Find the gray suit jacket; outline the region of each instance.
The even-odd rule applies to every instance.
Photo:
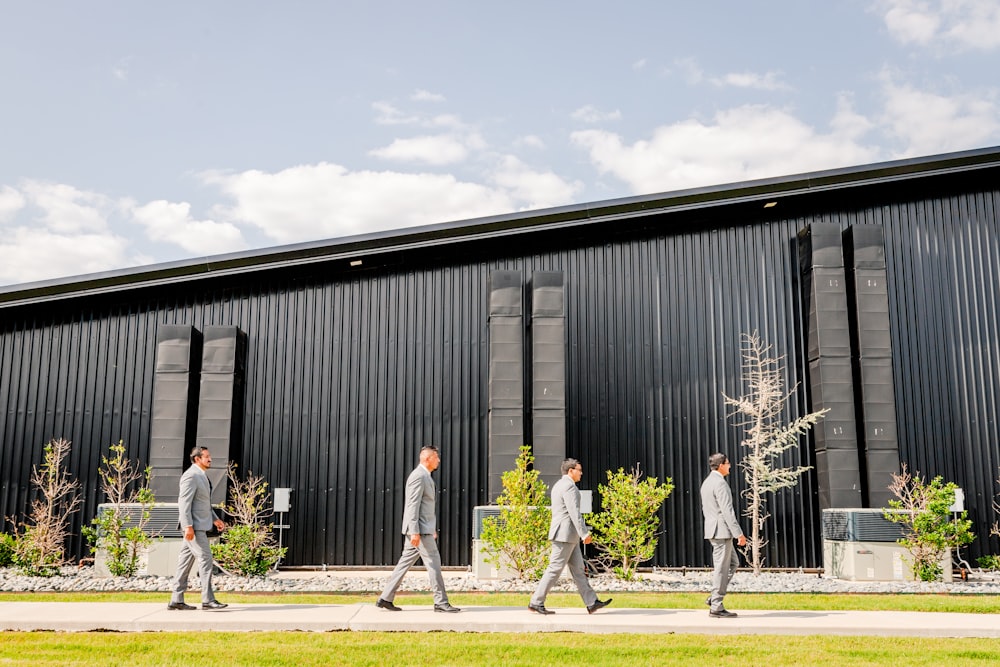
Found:
[[[704,481],[701,487],[702,508],[704,519],[704,539],[714,539],[737,538],[744,534],[735,515],[731,490],[723,475],[713,470]]]
[[[434,534],[436,530],[436,487],[430,473],[422,465],[418,465],[409,475],[406,486],[405,501],[401,532],[405,535],[424,534]]]
[[[206,474],[199,466],[192,464],[181,477],[179,485],[179,522],[182,530],[186,530],[186,526],[193,526],[195,531],[207,531],[212,529],[214,521],[218,519],[211,505],[211,486]]]
[[[580,493],[576,484],[569,475],[564,475],[551,489],[551,504],[552,516],[548,538],[552,541],[561,542],[571,542],[584,539],[590,532],[583,519],[580,507]]]

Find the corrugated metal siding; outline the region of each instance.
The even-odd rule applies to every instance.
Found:
[[[265,475],[272,486],[295,488],[286,539],[291,564],[390,564],[399,556],[403,486],[421,445],[431,441],[443,449],[438,481],[442,555],[446,564],[467,564],[471,542],[471,508],[486,501],[487,284],[490,270],[563,270],[567,281],[568,453],[585,464],[584,488],[596,489],[606,471],[638,464],[650,475],[672,478],[677,490],[665,503],[657,564],[703,566],[711,562],[701,534],[699,488],[710,452],[722,450],[738,461],[741,435],[728,419],[721,393],[740,394],[740,333],[758,330],[784,360],[789,386],[805,381],[805,350],[794,236],[812,221],[885,225],[901,457],[915,469],[958,482],[966,491],[980,540],[973,551],[988,552],[989,507],[1000,462],[998,425],[998,194],[988,189],[983,193],[847,209],[830,204],[767,219],[755,208],[725,208],[727,218],[652,216],[640,224],[542,237],[538,243],[498,243],[408,255],[389,267],[349,272],[320,267],[274,271],[137,293],[123,306],[100,299],[80,299],[5,310],[0,343],[1,513],[6,516],[22,512],[28,500],[28,477],[46,439],[63,435],[76,443],[70,469],[84,480],[87,508],[73,528],[97,508],[96,469],[110,442],[124,439],[131,457],[147,456],[155,332],[158,323],[239,326],[248,336],[244,437],[238,457],[245,469]],[[771,501],[767,563],[778,567],[821,565],[815,481],[809,476]],[[812,452],[807,446],[787,454],[783,463],[812,465]],[[805,412],[805,384],[788,409],[789,420]],[[743,489],[738,473],[733,475],[734,492]]]

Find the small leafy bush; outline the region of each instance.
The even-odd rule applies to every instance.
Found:
[[[102,458],[102,467],[99,471],[103,490],[110,506],[91,520],[92,527],[83,527],[83,533],[90,545],[92,553],[104,549],[108,570],[113,576],[132,577],[138,570],[141,556],[154,539],[146,530],[151,514],[150,510],[156,499],[149,486],[151,468],[141,469],[133,466],[131,461],[125,457],[124,443],[120,441],[115,445],[110,445],[110,456]],[[127,505],[139,505],[138,512]]]
[[[16,546],[16,539],[12,534],[6,533],[0,533],[0,567],[9,567],[14,565],[15,552]]]
[[[230,487],[230,504],[225,507],[226,512],[234,518],[234,525],[223,532],[220,542],[211,546],[214,559],[223,569],[248,577],[263,577],[279,563],[288,550],[276,544],[273,533],[273,524],[264,521],[273,514],[269,506],[268,483],[261,477],[249,472],[243,481],[236,475],[236,464],[230,464],[228,471]]]
[[[978,558],[977,561],[980,567],[985,570],[1000,571],[1000,555],[986,555]]]
[[[286,552],[286,548],[272,544],[270,529],[264,526],[236,525],[226,530],[220,543],[212,545],[212,554],[217,563],[226,570],[248,577],[263,577],[274,568]]]
[[[602,554],[599,560],[619,578],[628,581],[634,580],[639,564],[653,558],[658,540],[660,520],[658,514],[660,507],[670,494],[674,487],[669,477],[661,485],[655,477],[644,477],[638,465],[629,471],[619,468],[617,472],[607,471],[608,484],[598,484],[603,510],[590,518],[593,530],[593,543]]]
[[[540,578],[548,563],[548,533],[552,510],[547,506],[546,485],[541,481],[537,470],[529,470],[534,461],[530,445],[522,445],[513,470],[505,471],[502,475],[502,483],[504,490],[496,500],[500,515],[486,518],[483,523],[482,539],[485,543],[486,561],[500,568],[509,567],[523,580],[535,580]]]
[[[900,474],[893,474],[889,489],[897,498],[889,501],[890,508],[884,511],[885,518],[903,525],[905,535],[897,542],[909,550],[912,560],[912,569],[915,577],[922,581],[938,581],[943,574],[941,563],[948,549],[955,548],[971,543],[975,537],[971,532],[971,524],[964,510],[954,518],[950,508],[955,502],[957,485],[952,482],[945,483],[939,475],[927,483],[918,475],[910,476],[904,463]]]

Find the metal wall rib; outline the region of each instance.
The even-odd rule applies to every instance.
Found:
[[[92,298],[5,309],[0,332],[0,462],[3,482],[0,515],[20,514],[28,504],[30,471],[48,438],[62,436],[75,441],[70,469],[84,481],[85,512],[74,520],[74,531],[95,512],[98,496],[96,470],[110,443],[122,438],[131,457],[146,458],[156,325],[163,323],[237,326],[249,335],[242,459],[245,468],[266,477],[272,486],[295,488],[286,539],[293,564],[390,564],[399,555],[403,486],[421,445],[431,441],[443,449],[438,481],[442,555],[447,564],[469,563],[472,508],[486,499],[487,276],[491,270],[558,270],[566,272],[567,338],[567,453],[585,464],[584,488],[596,489],[606,471],[638,464],[650,475],[672,478],[677,489],[665,504],[657,565],[705,566],[710,560],[701,535],[699,488],[710,452],[723,450],[739,461],[741,434],[728,418],[721,394],[740,394],[740,333],[757,330],[784,360],[789,387],[805,380],[804,328],[794,240],[799,228],[816,221],[885,227],[900,453],[913,469],[958,482],[965,490],[979,540],[970,553],[997,552],[997,541],[986,539],[1000,461],[998,302],[1000,243],[997,190],[986,187],[970,192],[851,205],[827,199],[776,209],[771,218],[746,206],[674,216],[653,216],[632,225],[539,238],[530,252],[521,241],[439,248],[401,258],[395,265],[356,272],[332,265],[256,273],[235,279],[134,292],[124,303]],[[815,479],[810,475],[772,500],[767,563],[776,566],[815,566],[821,563]],[[812,465],[812,452],[807,444],[785,455],[782,463]],[[788,420],[803,414],[807,405],[804,385],[786,410]],[[734,492],[743,490],[739,475],[733,474]]]

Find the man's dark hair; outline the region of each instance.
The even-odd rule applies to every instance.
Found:
[[[561,471],[562,475],[566,475],[571,470],[575,468],[579,465],[581,465],[579,461],[573,458],[567,458],[562,462],[561,467]]]
[[[196,458],[200,458],[204,452],[209,450],[209,448],[202,446],[196,446],[192,448],[190,454],[190,458],[193,464]]]
[[[709,466],[713,471],[718,469],[721,465],[725,464],[728,460],[727,455],[720,453],[715,453],[709,456]]]

